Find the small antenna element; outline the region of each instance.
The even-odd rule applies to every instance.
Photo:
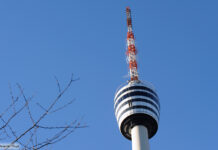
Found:
[[[127,56],[127,60],[129,64],[129,72],[131,80],[131,81],[136,80],[138,80],[137,63],[136,58],[136,54],[137,52],[135,46],[135,42],[132,26],[131,11],[129,7],[126,8],[127,22],[128,31],[127,34],[127,53],[126,51]]]

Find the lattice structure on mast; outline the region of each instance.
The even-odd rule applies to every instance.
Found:
[[[136,51],[134,35],[132,26],[131,11],[129,7],[126,8],[127,20],[127,25],[128,29],[127,36],[127,52],[126,50],[128,65],[129,63],[129,73],[131,80],[131,81],[136,80],[138,80],[138,76],[137,65],[136,55],[137,51]]]

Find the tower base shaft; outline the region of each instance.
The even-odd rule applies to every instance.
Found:
[[[147,128],[141,125],[137,125],[133,127],[131,131],[132,146],[132,150],[147,150],[151,149],[149,147],[148,137],[148,133]]]

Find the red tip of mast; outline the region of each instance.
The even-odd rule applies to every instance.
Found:
[[[129,7],[126,7],[126,11],[127,19],[127,26],[132,26],[131,13],[131,11]]]

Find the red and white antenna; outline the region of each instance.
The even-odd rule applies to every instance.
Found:
[[[128,29],[127,36],[127,46],[128,46],[126,54],[127,54],[127,60],[129,64],[129,72],[131,80],[131,81],[136,80],[138,80],[137,63],[136,58],[136,54],[137,52],[135,46],[135,41],[133,32],[132,27],[131,11],[129,7],[126,8],[127,22]]]

